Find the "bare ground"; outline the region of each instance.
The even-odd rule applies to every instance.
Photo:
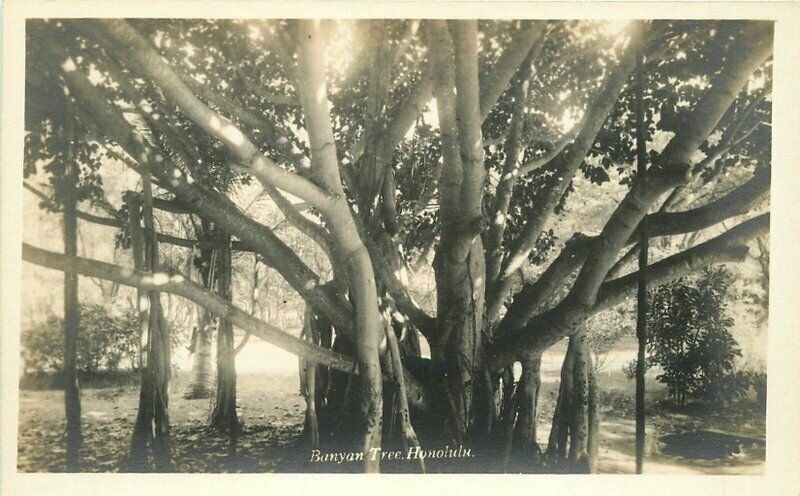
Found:
[[[181,395],[189,374],[178,373],[171,388],[170,409],[176,472],[235,472],[326,471],[324,466],[308,464],[308,451],[301,436],[305,401],[299,396],[297,373],[243,373],[238,380],[239,415],[245,424],[234,455],[226,438],[205,429],[211,400],[184,400]],[[721,411],[706,408],[687,411],[674,411],[662,405],[663,389],[652,379],[649,385],[648,404],[654,405],[649,414],[645,473],[698,474],[762,474],[764,470],[764,416],[749,405],[732,405]],[[83,444],[83,470],[89,472],[118,472],[125,457],[137,406],[137,387],[130,385],[82,390]],[[22,472],[58,472],[64,470],[63,393],[57,390],[24,390],[20,390],[20,408],[18,446],[18,470]],[[632,473],[634,468],[633,385],[619,372],[598,376],[602,392],[600,399],[602,419],[598,469],[602,473]],[[542,445],[546,444],[557,388],[557,372],[545,373],[540,402],[538,437]]]

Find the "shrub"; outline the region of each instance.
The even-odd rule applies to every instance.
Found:
[[[80,324],[78,332],[77,357],[77,367],[80,371],[91,374],[104,370],[117,370],[124,361],[130,368],[135,368],[138,360],[139,326],[137,312],[133,309],[115,312],[100,304],[81,304]],[[22,335],[22,355],[26,372],[43,373],[61,371],[63,364],[64,329],[63,318],[52,316],[47,319],[25,330]]]
[[[662,373],[656,378],[668,386],[670,396],[680,405],[685,405],[687,394],[713,401],[733,401],[746,393],[751,385],[747,375],[734,373],[734,360],[741,355],[741,351],[729,331],[734,322],[727,314],[728,289],[732,279],[730,272],[723,267],[713,269],[707,269],[698,277],[692,278],[684,277],[651,291],[648,309],[648,364],[661,366]]]

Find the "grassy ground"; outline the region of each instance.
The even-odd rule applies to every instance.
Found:
[[[209,400],[184,400],[181,394],[189,375],[182,371],[173,381],[170,408],[176,472],[263,472],[305,470],[308,449],[300,449],[304,402],[298,391],[297,373],[243,374],[238,379],[239,416],[246,424],[235,455],[230,455],[227,440],[208,431],[204,428],[210,407]],[[647,473],[758,474],[764,471],[764,415],[750,404],[734,405],[721,410],[693,408],[676,411],[665,406],[663,387],[649,378],[647,456],[645,468]],[[83,470],[91,472],[117,471],[126,452],[137,405],[137,386],[133,383],[82,390],[83,441]],[[22,472],[62,471],[64,456],[63,392],[57,390],[23,389],[20,393],[18,468]],[[599,471],[607,473],[631,473],[634,466],[634,421],[633,384],[619,372],[599,374],[601,412],[602,416]],[[557,393],[557,371],[544,373],[538,420],[540,443],[546,443]]]

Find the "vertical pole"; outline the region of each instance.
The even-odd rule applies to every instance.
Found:
[[[236,409],[236,381],[235,358],[233,339],[233,325],[228,319],[220,314],[217,332],[217,383],[214,408],[211,417],[211,425],[229,435],[231,451],[235,450],[236,442],[240,425]],[[232,301],[232,264],[230,244],[231,240],[230,234],[218,228],[218,238],[225,246],[218,251],[216,275],[218,294],[228,302]]]
[[[636,473],[640,475],[643,471],[643,464],[645,437],[645,367],[647,336],[646,322],[647,314],[647,289],[646,270],[648,263],[648,250],[647,215],[641,220],[641,232],[639,262],[639,273],[637,293],[637,314],[636,333],[638,344],[638,349],[636,369]],[[636,79],[636,100],[635,104],[636,120],[637,173],[637,180],[643,180],[647,166],[643,95],[643,55],[637,56]]]
[[[80,317],[77,273],[64,272],[64,353],[63,370],[66,428],[66,472],[79,472],[79,452],[82,437],[81,426],[81,411],[79,382],[77,374],[77,339]],[[77,256],[77,196],[78,168],[73,157],[73,128],[71,117],[67,116],[64,128],[65,139],[64,174],[61,191],[63,200],[64,216],[63,233],[65,256]]]

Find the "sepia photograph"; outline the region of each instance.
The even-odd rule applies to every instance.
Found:
[[[301,17],[178,14],[174,16],[25,16],[20,110],[18,162],[3,161],[3,186],[18,188],[19,274],[12,364],[4,363],[4,385],[15,388],[14,425],[3,430],[3,444],[14,442],[13,460],[2,459],[17,474],[66,473],[627,474],[765,476],[774,435],[767,436],[767,404],[774,411],[768,336],[792,331],[772,321],[769,275],[797,268],[770,265],[773,109],[786,104],[773,97],[777,21],[766,18],[674,18],[666,14],[624,18],[508,16],[473,10],[471,15],[421,16],[412,10],[405,15]]]

